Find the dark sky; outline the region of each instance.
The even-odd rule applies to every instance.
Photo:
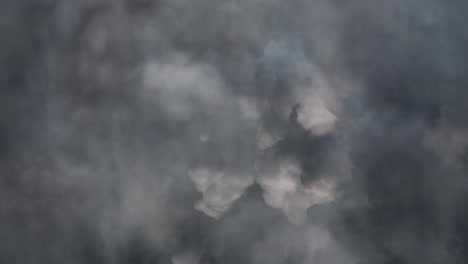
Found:
[[[225,0],[0,0],[0,263],[133,264],[420,264],[468,264],[468,2],[460,0]]]

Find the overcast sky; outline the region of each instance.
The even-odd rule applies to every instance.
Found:
[[[386,264],[468,264],[468,1],[458,0],[224,0],[0,0],[0,264],[72,264]]]

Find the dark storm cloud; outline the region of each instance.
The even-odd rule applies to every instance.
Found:
[[[184,264],[207,263],[466,263],[468,256],[467,176],[468,116],[466,105],[466,4],[462,1],[302,1],[255,0],[251,1],[121,0],[7,1],[0,3],[0,106],[0,263],[165,263]]]

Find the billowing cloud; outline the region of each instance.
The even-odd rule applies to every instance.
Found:
[[[324,179],[314,183],[309,186],[304,186],[300,181],[302,170],[297,163],[292,160],[280,160],[269,164],[263,164],[259,165],[258,176],[257,181],[264,191],[263,196],[267,204],[283,211],[292,223],[299,224],[305,221],[306,212],[309,207],[313,205],[332,201],[336,199],[335,184],[332,180]]]
[[[253,176],[244,175],[240,175],[233,172],[225,171],[217,169],[203,168],[192,169],[189,173],[191,179],[194,183],[198,191],[203,192],[203,199],[195,204],[195,208],[215,218],[219,217],[238,199],[239,199],[248,187],[253,184]]]

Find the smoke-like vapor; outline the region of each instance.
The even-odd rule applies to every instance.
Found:
[[[467,3],[463,1],[405,0],[342,1],[332,0],[230,0],[226,1],[148,0],[2,0],[0,8],[0,263],[169,263],[173,264],[288,263],[341,264],[468,263],[468,151],[468,70]]]

